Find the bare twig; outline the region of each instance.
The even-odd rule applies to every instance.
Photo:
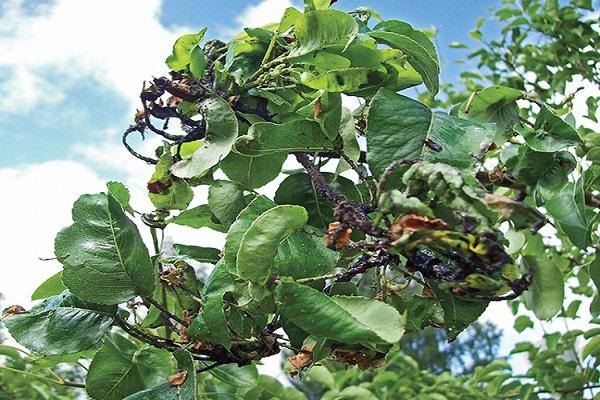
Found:
[[[143,135],[140,127],[136,126],[130,126],[123,134],[122,138],[122,142],[128,151],[134,156],[139,159],[144,161],[149,164],[154,164],[155,166],[158,162],[158,160],[148,157],[142,155],[138,153],[129,145],[127,141],[127,137],[133,132],[138,132]]]

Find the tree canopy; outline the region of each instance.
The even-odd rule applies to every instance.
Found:
[[[485,45],[468,56],[479,63],[478,71],[462,74],[463,87],[440,83],[440,60],[430,32],[418,30],[405,21],[386,19],[367,7],[348,12],[333,8],[330,1],[304,0],[304,10],[288,7],[279,23],[245,29],[228,43],[205,39],[206,29],[179,37],[166,61],[170,75],[152,79],[140,92],[141,107],[122,139],[130,154],[155,167],[146,185],[154,210],[138,210],[124,184],[109,181],[105,193],[83,194],[72,207],[73,223],[56,234],[55,254],[64,269],[41,285],[31,298],[41,301],[28,311],[17,305],[5,309],[2,319],[12,337],[49,366],[86,360],[85,384],[53,378],[54,383],[82,387],[92,399],[200,399],[204,398],[305,399],[306,394],[257,373],[257,363],[288,348],[291,377],[317,382],[324,399],[467,399],[538,398],[547,394],[580,399],[598,386],[600,328],[545,334],[542,345],[526,342],[518,344],[513,353],[527,353],[531,366],[526,376],[513,376],[509,363],[499,359],[458,378],[422,370],[399,349],[402,336],[428,328],[443,329],[451,342],[479,318],[491,302],[510,302],[519,332],[534,325],[528,310],[540,320],[576,318],[586,296],[592,318],[600,315],[600,262],[598,241],[600,165],[595,96],[584,99],[587,109],[582,118],[573,117],[573,103],[590,84],[599,87],[598,21],[587,17],[594,10],[590,0],[505,1],[495,13],[502,26],[500,39],[485,40],[480,20],[471,36]],[[226,236],[223,250],[164,241],[172,225],[214,230]],[[164,142],[153,155],[139,154],[127,141],[135,133],[158,135]],[[153,243],[145,244],[140,228],[150,232]],[[332,363],[359,368],[324,368]],[[417,100],[411,88],[425,88]],[[349,96],[361,106],[349,110]],[[20,369],[38,379],[43,375]]]

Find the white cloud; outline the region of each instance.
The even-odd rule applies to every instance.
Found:
[[[4,195],[0,197],[0,207],[3,211],[3,231],[0,243],[0,251],[3,259],[0,267],[2,278],[0,282],[0,292],[5,296],[4,303],[30,305],[30,295],[37,286],[61,268],[57,261],[40,261],[38,257],[47,258],[54,256],[54,237],[59,230],[71,223],[71,204],[83,193],[92,193],[104,190],[104,184],[91,169],[72,161],[52,161],[40,164],[28,165],[17,168],[0,168],[0,185],[3,189]]]
[[[230,27],[222,28],[221,34],[225,36],[232,36],[236,34],[246,27],[259,27],[270,23],[279,22],[286,8],[294,6],[291,0],[264,0],[255,5],[251,5],[245,8],[236,18],[237,26],[232,28]]]
[[[0,108],[5,112],[21,112],[42,103],[56,102],[63,99],[66,91],[76,83],[92,80],[96,84],[114,91],[134,104],[144,79],[166,72],[164,59],[181,30],[164,28],[159,19],[161,0],[86,0],[55,0],[48,4],[26,9],[27,2],[23,0],[7,0],[0,10],[0,55],[0,68],[5,78],[0,81]]]

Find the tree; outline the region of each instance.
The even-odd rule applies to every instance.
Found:
[[[586,333],[588,342],[577,366],[560,356],[584,333],[545,337],[548,349],[522,345],[534,363],[535,382],[514,379],[503,362],[495,361],[465,377],[453,379],[412,368],[413,379],[397,379],[413,362],[395,352],[404,333],[420,331],[428,326],[445,329],[450,341],[478,319],[490,302],[515,300],[515,310],[522,303],[544,321],[558,314],[577,315],[577,306],[563,307],[565,281],[577,273],[579,293],[594,294],[600,267],[595,259],[597,190],[591,134],[565,114],[570,102],[547,103],[562,87],[543,88],[543,94],[501,79],[522,72],[516,63],[513,71],[493,73],[494,86],[477,88],[463,100],[448,87],[448,114],[431,110],[444,104],[423,97],[422,103],[397,92],[423,84],[432,98],[439,90],[439,60],[429,36],[400,20],[384,20],[373,10],[362,8],[348,13],[331,8],[328,1],[306,0],[304,12],[289,7],[279,24],[246,29],[227,44],[214,40],[202,44],[206,29],[178,38],[166,62],[172,72],[154,80],[141,91],[142,108],[122,137],[130,154],[156,167],[146,187],[156,211],[137,212],[124,185],[109,181],[106,193],[83,195],[73,206],[73,224],[57,234],[54,253],[64,268],[35,291],[33,298],[43,301],[28,311],[16,306],[4,310],[4,321],[11,335],[29,350],[52,358],[91,359],[84,386],[93,399],[210,398],[306,398],[301,392],[284,388],[272,378],[258,376],[255,363],[286,348],[293,350],[290,373],[301,378],[324,369],[315,365],[329,360],[366,369],[388,365],[378,372],[339,372],[343,382],[330,387],[329,398],[365,398],[382,395],[343,377],[350,374],[392,380],[385,393],[413,393],[425,398],[469,398],[531,397],[546,392],[575,396],[597,383],[597,337],[593,331]],[[526,24],[545,33],[550,18],[536,19],[541,12],[559,15],[597,43],[597,30],[589,29],[578,9],[589,6],[584,0],[562,8],[557,2],[525,1],[518,7],[509,2],[500,15],[522,11]],[[223,250],[174,244],[175,254],[165,253],[162,237],[172,224],[227,233]],[[154,133],[165,141],[153,157],[140,154],[126,141],[132,133]],[[256,190],[280,177],[284,162],[294,159],[301,170],[286,171],[273,199]],[[579,45],[576,74],[596,68],[597,59]],[[190,264],[192,260],[215,265],[207,279],[201,281]],[[500,44],[481,60],[483,66],[503,49],[533,54],[531,49]],[[207,187],[207,203],[191,207],[194,187]],[[152,234],[152,251],[148,251],[133,218]],[[343,96],[357,96],[363,105],[352,111],[343,106]],[[540,228],[556,228],[555,243],[542,240]],[[511,23],[509,41],[521,40],[514,32],[523,21]],[[520,323],[524,330],[531,321],[523,314]],[[185,134],[172,132],[173,119]],[[590,310],[598,315],[598,294]],[[558,363],[550,368],[544,362],[550,357]],[[213,178],[220,169],[228,179]]]
[[[475,367],[489,364],[497,358],[501,335],[501,331],[493,324],[488,322],[483,323],[475,322],[462,334],[454,342],[448,343],[447,336],[443,330],[427,327],[421,331],[404,335],[401,341],[401,351],[415,360],[421,369],[425,369],[437,374],[447,371],[457,375],[471,374]]]

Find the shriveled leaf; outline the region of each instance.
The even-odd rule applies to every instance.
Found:
[[[228,155],[238,135],[238,122],[235,114],[227,102],[219,97],[213,97],[203,101],[198,108],[206,120],[207,127],[205,137],[200,148],[195,151],[189,159],[185,159],[175,164],[171,169],[174,175],[183,178],[191,178],[196,176],[200,176],[206,173],[222,159]]]
[[[237,273],[243,279],[260,284],[265,284],[271,276],[274,264],[274,260],[280,243],[294,232],[302,228],[307,223],[308,215],[303,207],[291,205],[280,205],[264,212],[251,224],[242,237],[236,259]]]
[[[129,300],[137,295],[146,296],[153,292],[155,284],[154,268],[149,255],[135,224],[127,218],[117,200],[110,194],[83,195],[75,202],[72,212],[74,224],[59,232],[55,241],[55,254],[65,267],[62,276],[63,284],[80,299],[101,304],[116,304]]]
[[[22,345],[29,349],[45,355],[58,355],[76,353],[87,349],[97,344],[110,329],[113,323],[116,307],[99,305],[83,302],[67,291],[48,299],[33,308],[28,312],[12,314],[3,320],[11,335]]]
[[[169,146],[165,144],[162,149],[162,154],[147,185],[148,195],[152,203],[157,209],[172,210],[185,210],[189,205],[193,198],[194,194],[189,184],[184,180],[172,175],[170,169],[174,163],[173,157],[171,154]]]
[[[394,308],[382,302],[372,299],[355,296],[338,296],[330,297],[314,289],[294,282],[282,281],[276,287],[276,302],[280,313],[296,325],[310,334],[317,337],[325,337],[346,344],[360,344],[371,343],[376,344],[395,343],[399,341],[404,331],[405,320]]]

